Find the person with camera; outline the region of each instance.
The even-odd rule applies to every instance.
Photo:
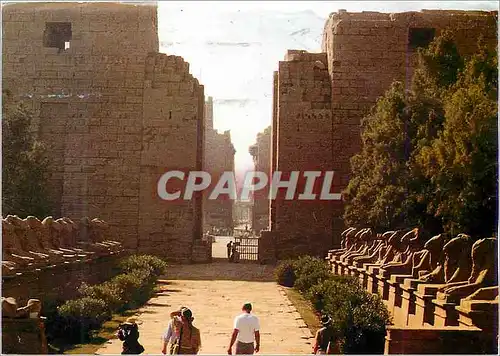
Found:
[[[177,345],[180,334],[180,328],[182,324],[181,317],[181,311],[186,308],[182,305],[178,310],[170,314],[171,319],[169,323],[166,331],[163,336],[163,341],[162,354],[167,354],[167,347],[169,344],[169,354],[174,354],[175,345]]]
[[[122,352],[121,354],[140,354],[144,352],[144,348],[138,341],[139,337],[138,324],[136,318],[130,317],[124,323],[119,325],[117,336],[119,340],[123,341]]]
[[[180,317],[179,335],[171,351],[174,354],[189,354],[193,355],[198,354],[201,347],[201,338],[199,329],[194,326],[193,323],[194,318],[192,312],[189,308],[184,308],[179,311],[174,312],[170,313],[172,318]]]

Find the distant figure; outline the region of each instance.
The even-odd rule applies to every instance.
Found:
[[[329,316],[325,315],[320,319],[323,327],[317,331],[315,339],[315,343],[313,349],[313,354],[336,354],[340,352],[337,349],[337,343],[338,339],[335,331],[332,326],[332,320]]]
[[[232,241],[228,241],[230,242],[226,245],[227,247],[227,253],[228,261],[231,262],[232,260],[233,243]]]
[[[245,225],[245,231],[248,231],[248,225]]]
[[[232,247],[232,251],[231,260],[233,262],[239,262],[239,251],[237,251],[237,243],[233,243]]]

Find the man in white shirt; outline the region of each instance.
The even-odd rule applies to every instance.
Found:
[[[255,315],[251,314],[252,306],[250,303],[245,303],[242,308],[243,313],[235,318],[234,323],[234,328],[229,347],[227,351],[228,355],[232,355],[232,347],[236,341],[236,347],[235,354],[237,355],[258,353],[260,349],[260,325],[259,320]]]

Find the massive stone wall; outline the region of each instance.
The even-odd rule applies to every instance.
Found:
[[[334,168],[340,176],[340,189],[344,189],[348,184],[350,171],[349,159],[360,150],[360,122],[363,117],[395,80],[402,81],[409,88],[416,63],[418,47],[427,45],[434,36],[439,36],[444,30],[451,30],[461,54],[466,55],[476,51],[478,38],[483,35],[485,43],[496,46],[497,38],[496,17],[486,12],[448,11],[430,11],[398,13],[393,14],[368,12],[358,13],[349,13],[341,10],[331,14],[325,26],[322,49],[328,56],[328,66],[330,75],[332,92],[332,114],[334,129],[337,134],[333,142],[334,158]],[[342,209],[333,212],[338,219],[342,216]],[[336,231],[340,231],[343,227],[336,224]]]
[[[334,136],[331,113],[331,93],[326,54],[314,54],[303,51],[288,51],[285,61],[279,62],[279,68],[277,77],[276,128],[274,140],[276,140],[276,155],[275,170],[282,172],[282,180],[289,180],[291,171],[331,171],[333,159],[332,142]],[[275,215],[273,224],[278,234],[277,249],[280,258],[299,251],[314,253],[326,253],[328,244],[331,239],[332,229],[331,215],[335,201],[313,201],[297,200],[298,195],[304,191],[304,180],[300,178],[294,200],[285,200],[285,190],[279,190],[275,202]],[[317,181],[317,186],[321,186],[322,176]]]
[[[360,150],[360,121],[395,80],[403,81],[409,86],[417,58],[417,48],[425,46],[436,36],[448,29],[454,33],[461,54],[469,54],[476,50],[478,38],[482,36],[486,44],[496,47],[497,41],[496,13],[456,11],[427,11],[392,14],[368,12],[351,13],[341,10],[331,14],[325,25],[322,49],[323,53],[310,54],[298,51],[288,51],[289,61],[279,62],[279,69],[274,76],[274,98],[271,166],[273,170],[289,171],[296,170],[335,170],[333,193],[338,193],[348,185],[350,170],[350,158]],[[270,201],[270,227],[276,242],[278,254],[306,253],[316,251],[309,242],[322,241],[328,246],[338,246],[340,232],[343,228],[342,216],[343,210],[339,201],[328,204],[317,202],[285,201]],[[296,243],[305,244],[305,248],[293,247]],[[324,240],[316,236],[325,236]]]
[[[255,144],[249,147],[249,151],[253,158],[256,172],[265,172],[269,176],[271,176],[271,125],[262,132],[258,133]],[[269,184],[263,189],[253,192],[252,223],[252,229],[258,233],[260,230],[267,229],[269,224]]]
[[[234,160],[235,150],[231,140],[230,130],[220,133],[214,129],[213,120],[213,98],[209,97],[205,104],[205,157],[204,166],[206,171],[210,173],[212,180],[211,188],[213,188],[217,183],[224,172],[234,172]],[[208,231],[214,228],[218,228],[229,229],[233,227],[233,201],[226,195],[221,195],[215,200],[209,200],[208,197],[212,189],[208,189],[204,195],[205,201],[204,218],[204,231]]]
[[[74,218],[85,216],[99,216],[110,223],[127,248],[183,258],[189,256],[193,238],[201,237],[202,202],[200,195],[188,202],[163,202],[156,195],[156,184],[161,174],[175,166],[188,170],[201,167],[203,150],[203,88],[189,73],[189,65],[179,57],[159,54],[156,6],[109,3],[32,3],[3,5],[3,87],[30,106],[38,120],[38,131],[42,140],[48,144],[53,162],[51,184],[56,207],[53,215]]]
[[[178,259],[187,260],[192,255],[193,241],[189,237],[201,238],[202,230],[202,197],[200,192],[194,194],[192,200],[162,201],[156,194],[156,185],[160,176],[168,170],[177,170],[185,172],[203,170],[203,149],[204,123],[203,119],[204,101],[203,87],[189,73],[189,65],[180,57],[151,52],[146,59],[146,68],[143,104],[142,133],[142,146],[140,166],[140,188],[138,218],[139,231],[138,250],[170,256],[175,255]]]

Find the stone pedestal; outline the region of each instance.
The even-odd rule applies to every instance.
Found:
[[[378,293],[378,279],[377,277],[379,269],[379,265],[368,265],[368,274],[367,272],[368,278],[367,287],[367,291],[373,294],[374,293]]]
[[[415,326],[434,325],[434,317],[435,305],[432,301],[436,298],[436,293],[439,288],[444,286],[444,284],[419,284],[415,293],[416,312],[415,313]]]
[[[338,261],[336,260],[336,256],[333,256],[330,263],[331,267],[331,272],[336,275],[337,275],[341,274],[339,272]]]
[[[48,354],[48,349],[45,331],[44,318],[40,317],[32,319],[18,319],[2,318],[2,354]]]
[[[357,268],[358,274],[358,278],[359,282],[363,289],[367,290],[368,281],[368,277],[366,273],[366,270],[362,268]]]
[[[344,261],[340,261],[337,263],[338,273],[340,275],[344,275],[348,274],[349,269],[346,267],[348,267],[346,263]]]
[[[400,284],[407,278],[412,277],[405,275],[391,275],[388,283],[389,287],[388,304],[388,308],[393,316],[395,324],[405,326],[407,321],[407,310],[402,309],[402,295],[403,291]]]
[[[382,299],[382,300],[387,301],[389,300],[389,284],[387,278],[383,275],[379,274],[377,277],[378,281],[378,293]]]
[[[389,327],[387,331],[384,354],[458,354],[497,354],[498,349],[495,342],[496,338],[489,334],[484,333],[478,328],[471,328],[449,327],[443,328],[431,327],[421,327],[417,328],[407,327]]]
[[[404,283],[400,285],[402,290],[402,300],[401,309],[402,317],[405,317],[405,321],[404,325],[412,327],[414,324],[415,314],[416,308],[415,299],[415,295],[414,293],[416,289],[408,286]],[[404,312],[407,314],[403,316]]]
[[[483,331],[498,334],[498,322],[499,308],[498,300],[494,301],[484,300],[462,300],[460,304],[456,309],[459,315],[458,321],[460,326],[467,327],[475,326],[481,328]]]
[[[458,317],[459,317],[458,312],[456,309],[456,303],[449,303],[443,300],[438,299],[434,299],[432,302],[435,304],[434,311],[434,326],[438,327],[453,326],[459,326]]]
[[[356,267],[355,267],[351,265],[349,267],[348,265],[349,275],[356,278],[360,277],[359,276],[359,273]]]

